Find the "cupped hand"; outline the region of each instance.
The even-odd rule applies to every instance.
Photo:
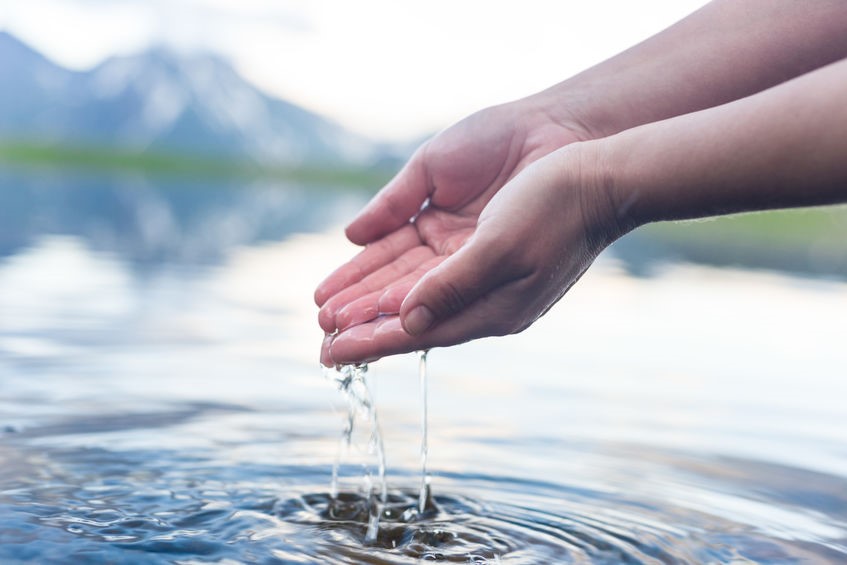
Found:
[[[386,317],[399,314],[403,290],[407,291],[426,273],[461,248],[476,229],[480,214],[495,194],[529,164],[558,148],[587,137],[587,133],[577,126],[554,120],[546,113],[526,101],[485,109],[474,114],[438,135],[421,147],[400,172],[365,208],[347,228],[347,236],[354,243],[366,245],[363,251],[328,277],[315,291],[315,299],[320,308],[319,321],[326,334],[335,334],[372,320],[389,321]],[[327,364],[342,362],[329,356],[328,337],[321,358]]]
[[[588,144],[578,144],[556,151],[530,165],[493,195],[479,215],[450,233],[461,233],[461,239],[438,250],[417,244],[406,251],[405,268],[400,268],[396,260],[374,271],[343,292],[351,294],[335,317],[340,320],[339,331],[325,339],[321,359],[327,365],[374,360],[387,355],[460,343],[476,338],[520,332],[542,315],[573,285],[603,249],[621,234],[615,212],[600,180],[602,173],[585,166],[597,160],[586,157]],[[400,245],[403,237],[412,241],[421,228],[409,225],[377,243],[382,246]],[[426,221],[432,212],[426,208],[414,222]],[[365,264],[373,257],[367,248],[360,257]]]

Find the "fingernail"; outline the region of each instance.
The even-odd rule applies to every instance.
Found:
[[[421,334],[431,327],[434,321],[434,316],[430,309],[424,305],[420,305],[409,312],[404,321],[404,328],[407,333],[413,336],[416,336]]]

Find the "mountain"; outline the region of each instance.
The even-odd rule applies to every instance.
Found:
[[[385,159],[383,147],[301,107],[262,92],[247,81],[224,59],[211,55],[186,55],[159,48],[136,55],[111,58],[88,71],[72,71],[57,65],[10,34],[0,31],[0,139],[19,139],[63,143],[84,143],[141,151],[151,150],[243,158],[278,164],[327,163],[367,165]]]
[[[0,90],[0,135],[42,131],[47,126],[55,113],[57,102],[62,105],[66,102],[60,99],[64,93],[68,92],[75,74],[56,65],[9,34],[0,31],[0,82],[3,86]]]

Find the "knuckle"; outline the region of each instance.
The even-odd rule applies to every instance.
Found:
[[[438,309],[440,314],[446,316],[452,316],[462,311],[467,305],[467,299],[464,292],[456,284],[449,280],[442,279],[437,282],[439,291],[436,299],[438,304],[433,305]]]

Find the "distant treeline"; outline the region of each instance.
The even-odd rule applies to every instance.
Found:
[[[696,221],[656,223],[635,231],[615,244],[617,254],[637,272],[641,265],[655,265],[657,260],[678,259],[704,264],[786,271],[800,274],[829,276],[847,281],[847,205],[739,214]]]
[[[356,167],[333,164],[274,165],[226,156],[215,156],[182,152],[138,151],[103,146],[56,144],[41,142],[0,140],[0,162],[39,167],[66,167],[91,170],[139,172],[155,176],[168,176],[230,178],[265,178],[324,185],[345,186],[375,191],[391,178],[395,171],[385,167]]]

